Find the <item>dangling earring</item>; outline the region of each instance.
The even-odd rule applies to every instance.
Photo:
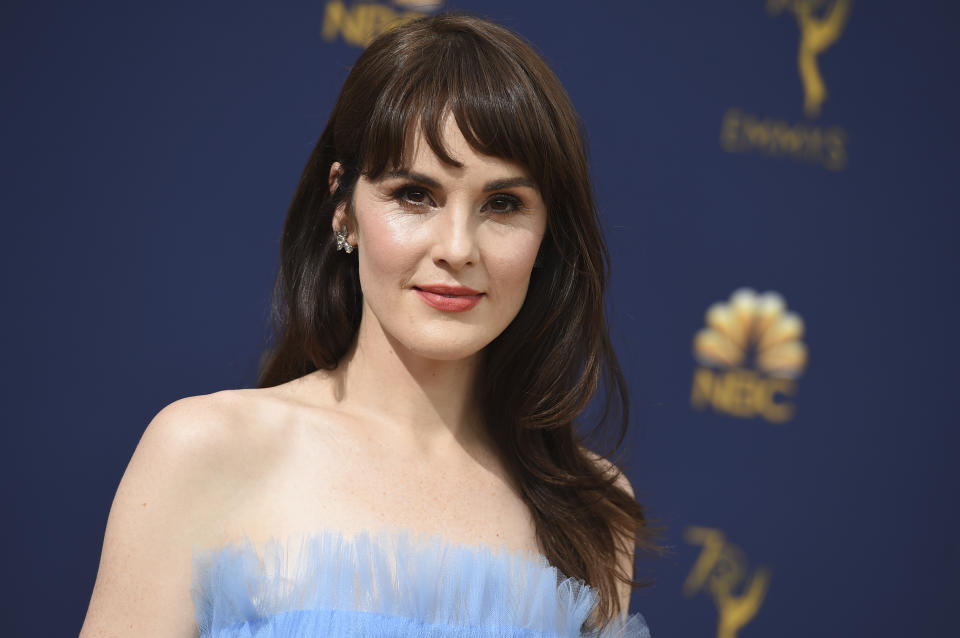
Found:
[[[347,235],[345,228],[342,228],[336,232],[337,251],[344,250],[348,254],[352,253],[354,249],[352,245],[348,243],[346,239]]]

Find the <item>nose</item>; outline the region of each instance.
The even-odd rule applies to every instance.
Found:
[[[479,255],[479,249],[477,240],[478,222],[468,205],[450,204],[438,215],[434,217],[435,226],[431,229],[433,234],[432,255],[434,262],[439,265],[444,265],[454,270],[459,270],[467,266],[476,265]]]

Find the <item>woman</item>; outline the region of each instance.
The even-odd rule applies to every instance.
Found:
[[[100,569],[82,635],[196,636],[271,635],[511,635],[525,627],[560,636],[603,627],[607,635],[647,635],[641,616],[627,617],[635,547],[653,550],[652,533],[628,483],[616,467],[582,447],[573,424],[605,376],[608,402],[620,401],[621,441],[626,423],[626,396],[603,316],[606,255],[593,202],[578,117],[557,79],[526,42],[505,28],[465,15],[436,15],[399,26],[376,39],[356,62],[302,176],[285,223],[276,296],[277,339],[262,368],[258,387],[184,399],[165,407],[148,426],[121,482],[107,524]]]

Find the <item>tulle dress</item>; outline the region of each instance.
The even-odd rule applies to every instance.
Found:
[[[597,591],[576,578],[565,577],[541,555],[491,547],[456,544],[435,535],[387,529],[348,536],[332,530],[290,537],[284,543],[272,537],[264,546],[262,558],[248,537],[220,548],[194,550],[192,595],[200,638],[386,637],[393,638],[552,638],[590,636],[606,638],[649,638],[650,633],[640,613],[612,621],[598,631],[582,630],[597,600]]]

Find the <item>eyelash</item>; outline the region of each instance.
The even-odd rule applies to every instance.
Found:
[[[406,199],[409,194],[414,192],[421,193],[426,197],[430,196],[429,191],[422,187],[411,185],[405,185],[395,189],[390,196],[402,206],[411,210],[419,210],[425,207],[426,203],[418,203]],[[488,204],[493,201],[501,200],[510,204],[513,209],[507,210],[492,211],[496,214],[501,215],[509,215],[520,211],[525,208],[521,200],[511,195],[501,193],[493,196],[488,200]]]

